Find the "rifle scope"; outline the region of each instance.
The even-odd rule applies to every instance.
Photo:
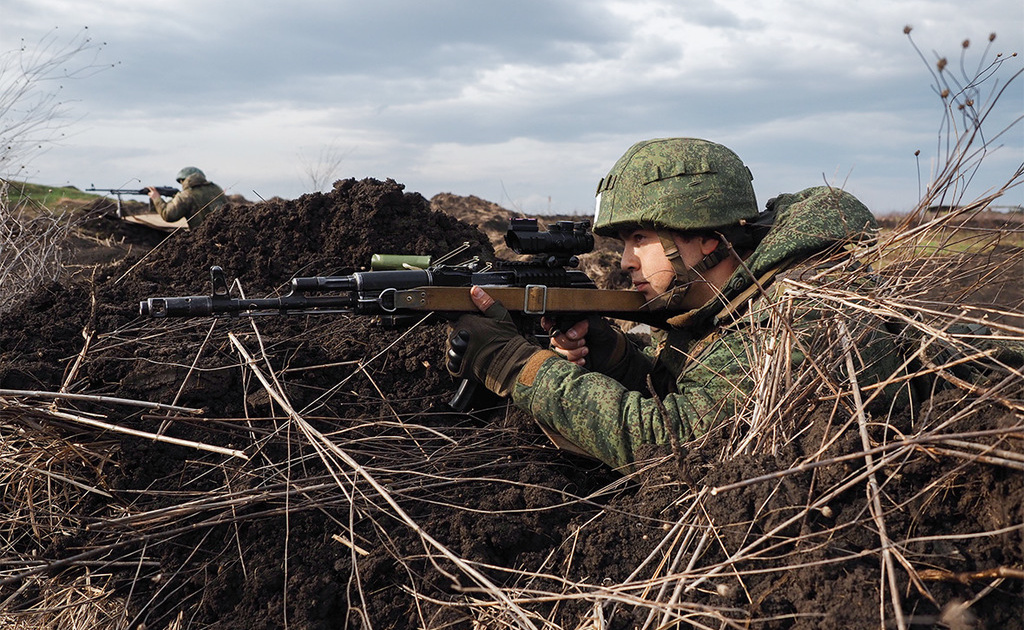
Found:
[[[536,218],[512,218],[504,240],[507,246],[515,252],[524,255],[561,255],[574,256],[590,252],[594,246],[594,237],[590,230],[590,221],[560,221],[548,226],[547,232],[540,232]]]

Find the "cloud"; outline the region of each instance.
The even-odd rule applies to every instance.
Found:
[[[116,69],[64,86],[85,120],[77,135],[39,161],[40,176],[63,180],[165,177],[185,163],[199,163],[244,194],[295,196],[305,191],[301,167],[328,145],[342,152],[344,176],[391,177],[428,196],[443,191],[521,203],[525,209],[590,212],[594,184],[629,145],[642,138],[675,135],[706,137],[729,145],[754,166],[759,197],[832,179],[845,181],[874,208],[905,209],[917,200],[917,163],[942,159],[935,150],[943,113],[928,68],[938,49],[955,59],[963,39],[972,38],[968,65],[979,63],[990,30],[1001,31],[992,52],[1020,50],[1024,36],[1024,7],[1014,13],[1000,0],[975,0],[970,9],[948,0],[860,0],[854,3],[822,3],[810,0],[768,0],[756,4],[702,0],[525,0],[511,4],[461,0],[295,1],[286,4],[181,0],[170,6],[114,0],[39,1],[6,7],[0,34],[6,46],[15,32],[28,38],[55,23],[68,28],[87,15]],[[1023,152],[1019,131],[991,163],[1003,169]],[[901,30],[909,23],[925,58],[924,62]],[[1019,80],[1005,100],[1009,106],[1022,97]],[[992,124],[1005,125],[1012,115],[999,113]]]

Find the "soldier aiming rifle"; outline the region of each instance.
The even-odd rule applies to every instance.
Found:
[[[100,192],[116,196],[117,206],[116,212],[118,217],[122,219],[128,216],[123,208],[122,199],[122,195],[134,195],[149,196],[151,190],[156,190],[160,196],[173,197],[180,191],[176,188],[168,186],[159,186],[136,189],[122,188],[100,188],[92,187],[84,189],[88,192]]]
[[[186,221],[189,229],[196,229],[210,213],[224,205],[226,201],[224,190],[219,186],[207,180],[205,174],[199,169],[191,166],[182,168],[176,176],[176,181],[183,187],[180,191],[171,187],[157,187],[151,186],[140,189],[110,189],[90,188],[86,191],[106,192],[117,196],[117,213],[119,218],[138,217],[140,213],[130,213],[123,206],[121,196],[126,194],[139,195],[147,195],[150,199],[150,213],[159,215],[160,221],[142,221],[148,225],[163,229],[174,228],[172,224],[182,219]],[[170,201],[165,201],[163,197],[169,197]]]

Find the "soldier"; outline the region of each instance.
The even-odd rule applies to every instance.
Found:
[[[622,239],[622,266],[652,308],[665,311],[665,325],[644,345],[599,317],[591,316],[563,331],[554,331],[549,349],[542,349],[518,334],[505,308],[476,286],[470,292],[482,315],[463,315],[450,331],[448,369],[456,376],[474,378],[533,416],[558,445],[598,458],[612,467],[629,470],[642,444],[669,445],[675,436],[681,443],[698,437],[731,418],[755,387],[754,367],[762,364],[752,336],[779,317],[778,296],[773,294],[773,282],[779,278],[821,273],[822,264],[835,269],[837,255],[850,244],[873,238],[878,226],[870,211],[850,194],[830,187],[816,187],[770,200],[767,211],[759,212],[747,166],[728,148],[700,139],[672,138],[639,142],[628,149],[598,186],[594,232]],[[891,335],[875,322],[854,332],[861,387],[887,378],[901,369]],[[809,351],[832,351],[837,344],[816,342],[814,337],[828,318],[814,307],[805,307],[787,326],[803,333],[791,346],[790,367],[801,365]],[[879,401],[892,401],[899,392],[888,391]]]
[[[222,188],[206,179],[205,174],[198,168],[189,166],[181,169],[175,179],[183,187],[169,202],[165,202],[155,187],[148,187],[152,206],[165,222],[173,222],[185,217],[190,229],[195,229],[209,213],[221,207],[225,202],[225,194]]]

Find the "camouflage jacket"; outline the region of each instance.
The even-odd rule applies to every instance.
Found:
[[[722,296],[699,309],[670,318],[666,329],[653,334],[649,348],[634,347],[609,375],[588,371],[549,351],[537,352],[521,372],[511,397],[516,405],[536,418],[560,445],[594,456],[613,467],[630,467],[643,444],[668,445],[674,432],[681,443],[698,437],[731,418],[746,404],[760,379],[758,373],[770,368],[781,378],[792,378],[793,370],[818,353],[835,355],[835,337],[820,334],[823,324],[835,328],[832,312],[780,280],[785,277],[798,284],[812,275],[816,280],[843,275],[841,249],[873,237],[878,227],[870,211],[851,195],[836,189],[817,187],[775,199],[776,218],[770,231],[722,290]],[[847,324],[859,369],[867,368],[859,386],[890,376],[900,366],[890,334],[880,326],[857,321],[863,318],[853,313]],[[897,393],[888,390],[878,401],[891,401]],[[822,264],[831,270],[822,275]]]
[[[170,201],[158,200],[151,200],[152,205],[164,221],[173,222],[185,217],[190,229],[195,229],[205,218],[212,211],[222,206],[225,202],[225,194],[222,188],[197,174],[193,174],[186,178],[182,184],[182,190],[175,195]]]

